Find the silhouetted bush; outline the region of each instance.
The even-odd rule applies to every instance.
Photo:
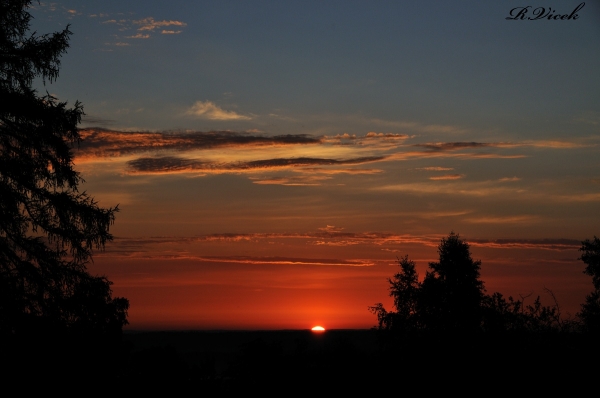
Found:
[[[580,258],[586,265],[584,273],[592,277],[592,282],[595,290],[587,296],[585,301],[582,305],[581,312],[578,314],[582,321],[585,330],[591,332],[596,333],[600,332],[600,239],[596,237],[592,240],[586,240],[582,242],[582,246],[579,250],[583,253]]]

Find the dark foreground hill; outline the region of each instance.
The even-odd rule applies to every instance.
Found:
[[[250,331],[128,332],[119,345],[94,345],[89,341],[55,338],[9,344],[5,341],[1,346],[2,366],[0,381],[7,390],[14,385],[32,391],[59,391],[68,396],[100,392],[118,396],[137,395],[142,392],[159,392],[173,396],[214,396],[222,394],[245,394],[254,392],[276,395],[317,394],[366,391],[370,394],[389,391],[395,395],[434,392],[473,392],[487,394],[494,392],[528,392],[538,394],[566,388],[571,393],[585,390],[594,391],[598,380],[600,345],[596,335],[577,333],[517,334],[437,335],[421,332],[410,335],[378,330],[330,330],[320,334],[302,330],[298,331]]]
[[[277,394],[311,393],[325,389],[333,392],[348,391],[365,388],[370,392],[407,388],[405,392],[417,390],[430,391],[443,390],[480,391],[483,384],[505,391],[523,389],[538,393],[565,386],[572,391],[596,384],[598,369],[597,363],[600,345],[592,335],[572,334],[516,334],[460,336],[423,334],[401,335],[375,330],[331,330],[319,335],[309,331],[195,332],[169,332],[129,333],[124,336],[131,348],[128,362],[119,380],[121,388],[127,390],[165,388],[193,393],[241,393],[255,391]]]
[[[151,332],[125,333],[122,342],[113,346],[93,344],[89,341],[56,337],[33,341],[21,341],[16,345],[6,341],[0,346],[2,361],[0,378],[4,391],[12,391],[15,386],[28,391],[59,392],[67,396],[85,396],[93,392],[124,396],[158,392],[172,396],[189,396],[260,393],[283,395],[360,391],[392,393],[396,395],[432,392],[474,392],[486,394],[493,392],[515,393],[520,391],[538,394],[566,388],[570,393],[595,389],[599,371],[600,345],[596,335],[577,333],[520,334],[436,335],[422,332],[411,335],[379,330],[330,330],[320,334],[300,330],[293,331]]]

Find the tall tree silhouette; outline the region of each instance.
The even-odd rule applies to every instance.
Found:
[[[31,87],[34,78],[41,78],[44,84],[53,82],[58,76],[60,63],[59,58],[67,50],[70,33],[68,26],[62,31],[44,35],[29,34],[30,15],[27,11],[31,0],[2,0],[0,7],[0,335],[14,335],[39,330],[91,330],[103,333],[120,331],[127,322],[128,301],[123,298],[111,298],[110,282],[104,277],[94,277],[87,272],[86,265],[91,259],[93,249],[101,249],[113,236],[108,232],[118,208],[101,209],[90,196],[78,189],[83,180],[73,168],[72,149],[81,141],[77,126],[83,114],[83,108],[77,101],[72,108],[48,94],[41,96]]]
[[[446,329],[460,331],[476,330],[480,327],[481,319],[481,306],[484,295],[484,289],[483,282],[479,279],[481,261],[474,261],[471,257],[469,245],[456,234],[452,232],[448,237],[443,239],[438,247],[439,262],[429,263],[430,272],[428,271],[421,285],[421,291],[418,310],[423,323],[430,329]]]
[[[471,257],[469,245],[452,232],[447,238],[443,238],[438,246],[439,262],[429,263],[429,268],[423,281],[419,283],[414,261],[409,260],[407,256],[397,262],[401,270],[390,280],[390,294],[394,299],[395,312],[388,312],[380,302],[369,309],[377,315],[380,328],[407,331],[417,329],[436,331],[450,331],[463,332],[474,331],[480,328],[482,319],[482,306],[485,295],[483,283],[480,279],[480,261],[474,261]]]

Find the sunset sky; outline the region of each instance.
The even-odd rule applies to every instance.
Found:
[[[130,299],[129,329],[223,329],[370,328],[377,322],[367,307],[381,301],[391,310],[387,279],[397,272],[396,258],[408,254],[423,278],[429,261],[436,261],[439,240],[453,231],[470,243],[473,258],[482,260],[481,275],[489,294],[496,291],[531,302],[539,294],[545,305],[554,303],[545,288],[554,292],[564,316],[575,315],[592,285],[576,250],[600,231],[600,3],[587,1],[571,19],[507,20],[513,8],[531,5],[526,16],[534,18],[535,7],[551,7],[550,15],[570,15],[582,1],[452,1],[361,1],[293,2],[247,1],[139,1],[87,0],[34,4],[32,27],[39,34],[61,30],[68,24],[73,34],[56,83],[35,86],[72,105],[77,99],[84,104],[83,139],[74,162],[86,181],[82,187],[104,207],[120,206],[111,232],[115,237],[88,268],[113,280],[114,294]]]

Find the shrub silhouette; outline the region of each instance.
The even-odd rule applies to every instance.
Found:
[[[401,259],[398,259],[398,264],[401,270],[388,280],[390,284],[390,294],[394,299],[395,312],[389,312],[385,310],[382,303],[378,303],[369,309],[378,316],[378,325],[380,329],[398,329],[406,331],[416,329],[419,323],[417,319],[417,310],[419,303],[419,298],[421,285],[418,280],[418,275],[415,268],[415,263],[409,259],[407,255]]]
[[[596,333],[600,331],[600,240],[597,236],[592,240],[588,239],[582,242],[582,246],[579,250],[583,253],[580,258],[586,265],[584,273],[592,277],[592,281],[594,289],[586,298],[585,303],[582,304],[581,312],[578,314],[583,324],[585,330]]]

